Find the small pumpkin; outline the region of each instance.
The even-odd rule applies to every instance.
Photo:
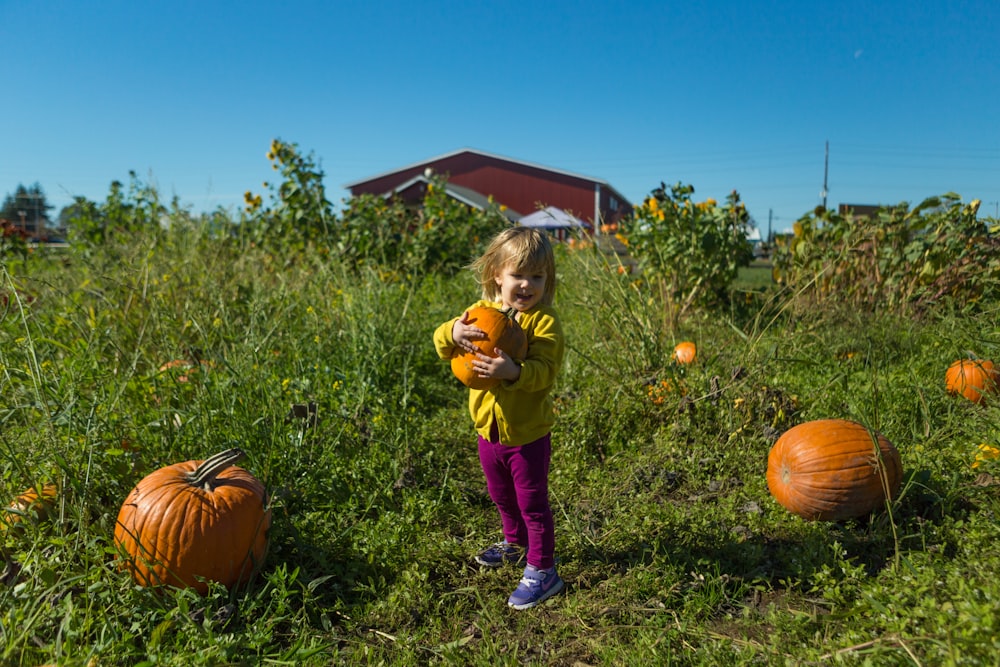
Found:
[[[34,486],[24,491],[8,506],[0,510],[0,531],[15,528],[25,520],[42,521],[46,519],[53,508],[58,494],[58,486],[53,483],[48,483],[41,486]]]
[[[886,498],[895,498],[898,494],[902,479],[901,459],[895,446],[882,435],[872,433],[861,424],[841,419],[823,419],[800,424],[786,431],[775,443],[769,453],[766,477],[769,490],[778,503],[791,512],[809,520],[836,521],[863,516],[884,505]]]
[[[203,461],[189,461],[170,465],[153,472],[140,481],[125,500],[118,514],[114,536],[115,544],[123,558],[123,567],[129,571],[136,582],[144,586],[168,585],[193,588],[203,595],[208,589],[207,581],[214,581],[228,587],[248,581],[260,568],[265,558],[271,514],[263,484],[247,471],[235,465],[246,456],[240,449],[229,449]]]
[[[163,363],[158,370],[160,374],[172,374],[176,382],[181,383],[186,383],[193,379],[194,375],[202,370],[208,371],[212,366],[211,362],[206,360],[195,361],[186,359],[176,359]]]
[[[684,341],[677,344],[674,349],[672,357],[675,362],[679,364],[691,364],[696,361],[697,351],[695,343],[688,341]]]
[[[980,403],[985,400],[987,394],[997,392],[1000,381],[1000,369],[995,368],[991,360],[964,359],[953,362],[946,371],[945,382],[948,393],[955,395],[960,395],[975,403]]]
[[[485,355],[495,358],[494,349],[499,348],[516,360],[522,361],[527,353],[527,337],[515,318],[517,311],[512,308],[502,310],[487,306],[480,306],[469,310],[468,324],[473,324],[485,332],[487,338],[473,341],[476,347]],[[499,384],[499,379],[479,377],[472,364],[476,354],[457,348],[451,359],[451,369],[455,376],[466,386],[478,390],[489,389]]]

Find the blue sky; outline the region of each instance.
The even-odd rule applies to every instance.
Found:
[[[984,201],[980,214],[995,215],[1000,205],[1000,10],[997,0],[944,1],[596,2],[429,2],[326,0],[318,2],[196,2],[0,0],[0,137],[0,196],[12,194],[18,185],[40,183],[56,213],[77,195],[103,202],[113,180],[128,182],[129,170],[194,211],[240,207],[245,190],[257,192],[275,175],[265,155],[273,137],[296,144],[325,171],[329,199],[340,203],[347,183],[466,147],[605,180],[627,197],[638,202],[661,182],[692,184],[699,200],[739,191],[760,228],[784,229],[822,201],[825,144],[829,141],[828,204],[894,204],[952,191]]]

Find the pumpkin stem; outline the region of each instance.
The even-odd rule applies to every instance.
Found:
[[[514,307],[510,307],[503,309],[500,310],[506,317],[512,321],[516,319],[517,311]]]
[[[245,458],[245,452],[238,448],[232,448],[214,455],[205,460],[192,472],[187,475],[186,479],[191,485],[210,491],[217,476],[222,472]]]

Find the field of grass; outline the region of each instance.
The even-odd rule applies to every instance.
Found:
[[[471,557],[499,537],[499,521],[479,470],[465,392],[433,352],[431,331],[476,298],[472,277],[407,276],[341,265],[321,251],[279,256],[189,229],[90,252],[39,253],[0,270],[0,425],[0,492],[11,499],[31,485],[55,481],[61,490],[47,520],[25,520],[0,535],[6,568],[0,581],[0,664],[119,665],[785,665],[993,665],[1000,654],[1000,522],[1000,461],[983,456],[980,444],[1000,448],[1000,405],[977,405],[945,393],[944,371],[955,358],[1000,356],[1000,312],[944,302],[918,319],[797,305],[794,296],[746,273],[728,307],[688,318],[678,331],[668,331],[653,299],[593,253],[560,251],[558,299],[570,346],[558,388],[551,480],[559,565],[567,590],[533,610],[518,613],[505,606],[521,572],[480,569]],[[208,456],[234,446],[247,451],[243,466],[267,485],[273,516],[268,557],[257,579],[231,590],[214,585],[207,594],[137,587],[122,570],[112,538],[118,509],[137,481],[164,465]],[[887,509],[844,522],[808,522],[786,511],[770,496],[765,480],[768,450],[779,435],[796,423],[830,417],[856,420],[886,435],[900,450],[904,471],[903,492]],[[698,343],[698,363],[678,368],[669,358],[680,339]],[[162,364],[195,356],[207,363],[182,381]],[[288,417],[292,405],[317,404],[317,424]]]
[[[758,260],[754,260],[750,266],[740,268],[733,286],[734,289],[742,289],[757,290],[770,288],[773,284],[772,271],[772,266],[770,261]]]

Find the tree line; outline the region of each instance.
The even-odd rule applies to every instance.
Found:
[[[29,186],[19,184],[14,193],[6,195],[0,208],[0,220],[5,220],[24,231],[28,236],[43,238],[54,232],[52,221],[49,213],[55,207],[48,202],[44,190],[38,182]]]

